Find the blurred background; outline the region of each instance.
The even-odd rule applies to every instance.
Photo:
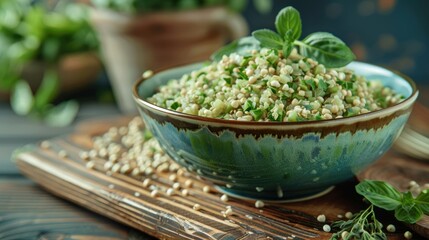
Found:
[[[9,104],[17,115],[27,116],[52,126],[64,126],[70,124],[79,111],[79,103],[92,102],[116,104],[122,113],[134,113],[135,109],[130,90],[134,82],[147,70],[157,71],[179,65],[207,60],[214,51],[232,40],[248,35],[254,30],[262,28],[274,29],[274,19],[279,10],[290,4],[300,11],[303,24],[303,37],[314,31],[328,31],[339,37],[349,45],[359,60],[391,68],[410,76],[420,85],[428,85],[429,67],[427,67],[429,49],[429,2],[424,0],[405,1],[393,0],[367,0],[351,1],[329,0],[312,1],[306,0],[144,0],[0,0],[0,99]]]
[[[254,9],[248,8],[244,13],[251,30],[267,27],[272,28],[276,13],[286,5],[292,5],[300,11],[303,24],[303,36],[316,31],[325,31],[330,32],[339,37],[349,45],[357,57],[357,60],[392,68],[409,76],[421,84],[429,84],[429,69],[428,65],[429,55],[429,16],[427,12],[429,8],[429,2],[424,0],[405,1],[401,0],[362,0],[352,1],[330,0],[313,1],[307,0],[293,0],[285,1],[273,1],[273,9],[269,15],[254,17],[257,13]]]

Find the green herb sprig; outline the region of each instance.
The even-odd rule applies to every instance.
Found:
[[[394,211],[395,218],[400,221],[409,224],[413,224],[420,220],[424,214],[429,215],[429,192],[426,190],[422,191],[415,199],[409,191],[402,193],[400,192],[388,183],[381,181],[376,181],[366,180],[356,185],[356,191],[375,206],[390,211]]]
[[[413,224],[417,222],[422,218],[423,214],[429,215],[429,192],[426,190],[422,191],[415,199],[409,191],[402,193],[389,184],[382,181],[364,180],[355,187],[357,192],[368,200],[371,204],[367,209],[353,215],[351,219],[344,221],[343,220],[335,222],[332,226],[341,229],[338,232],[333,234],[331,238],[332,240],[341,239],[388,239],[382,230],[382,226],[376,218],[374,211],[374,206],[389,211],[394,211],[394,215],[397,220],[409,224]]]
[[[241,39],[231,43],[212,55],[212,59],[216,61],[221,59],[223,55],[235,52],[242,55],[245,51],[249,49],[249,42],[253,42],[252,48],[257,50],[263,47],[279,50],[283,52],[284,57],[288,57],[295,47],[301,55],[312,58],[323,64],[328,68],[332,68],[343,67],[355,59],[355,56],[349,47],[341,40],[330,33],[324,32],[316,32],[309,35],[302,40],[299,40],[302,33],[302,24],[299,12],[294,8],[289,6],[281,10],[278,14],[275,21],[275,25],[277,32],[267,29],[263,29],[257,30],[252,33],[252,37],[248,37],[244,45]],[[260,43],[255,43],[255,41]]]
[[[358,213],[353,215],[352,218],[346,221],[343,220],[335,222],[331,227],[342,229],[338,232],[333,234],[330,239],[333,240],[343,239],[344,240],[354,239],[371,240],[377,240],[375,239],[383,240],[387,239],[386,234],[382,231],[383,226],[376,218],[373,205],[370,205],[368,208]]]

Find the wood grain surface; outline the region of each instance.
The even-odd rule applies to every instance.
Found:
[[[142,235],[131,229],[101,216],[96,215],[75,205],[71,204],[60,199],[49,195],[31,182],[27,180],[0,180],[0,201],[2,204],[0,207],[0,239],[4,240],[29,239],[62,239],[99,240],[136,239],[134,236]],[[147,237],[143,239],[151,239]]]
[[[111,127],[126,123],[129,119],[123,118],[118,120],[102,121],[94,121],[79,127],[76,133],[68,136],[51,139],[49,148],[42,148],[37,145],[17,155],[17,165],[24,174],[52,193],[95,212],[161,239],[326,239],[332,234],[322,231],[323,224],[315,220],[319,214],[326,214],[328,224],[339,219],[338,215],[343,215],[348,211],[355,212],[366,207],[354,190],[355,180],[337,186],[331,193],[316,199],[294,203],[271,203],[260,209],[254,208],[254,202],[230,198],[227,203],[220,200],[221,194],[213,190],[208,194],[201,189],[208,184],[192,175],[179,176],[177,180],[183,188],[185,180],[192,179],[194,184],[190,187],[187,196],[183,196],[179,190],[170,197],[164,191],[174,183],[169,178],[169,173],[157,173],[150,177],[152,184],[144,187],[143,181],[146,177],[133,177],[129,175],[114,173],[106,174],[103,169],[104,159],[98,159],[93,169],[85,168],[86,161],[79,157],[80,151],[91,149],[93,136],[102,133]],[[394,223],[397,227],[397,233],[388,235],[390,239],[401,239],[405,229],[389,215],[384,218],[386,224]],[[229,205],[233,210],[233,214],[225,217],[221,212],[226,210]],[[159,190],[158,196],[154,197],[150,193],[155,189]],[[59,154],[64,149],[68,155],[62,158]],[[200,210],[193,210],[195,203],[201,206]]]

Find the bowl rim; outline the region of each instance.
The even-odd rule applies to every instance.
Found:
[[[181,119],[185,119],[200,122],[222,124],[226,124],[230,126],[248,126],[261,127],[292,126],[301,127],[311,125],[311,126],[320,125],[346,124],[350,121],[354,121],[365,120],[386,114],[390,111],[396,112],[407,105],[412,105],[417,98],[419,92],[415,83],[411,78],[403,74],[399,71],[373,64],[357,61],[352,61],[355,63],[366,65],[388,71],[398,76],[407,82],[411,88],[412,91],[409,97],[398,103],[389,107],[374,111],[349,117],[345,117],[336,119],[318,120],[291,122],[260,121],[229,120],[225,119],[205,117],[201,116],[188,114],[164,108],[151,103],[140,97],[138,93],[139,87],[144,81],[152,78],[159,74],[194,65],[202,64],[202,62],[184,65],[164,70],[157,72],[148,78],[144,78],[142,77],[135,82],[132,89],[134,99],[137,104],[145,108],[161,112],[166,115],[170,115],[178,117]]]

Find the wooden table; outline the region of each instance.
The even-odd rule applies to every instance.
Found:
[[[31,120],[17,116],[12,111],[7,103],[1,102],[0,107],[0,214],[0,239],[94,239],[98,240],[111,239],[154,239],[138,231],[120,224],[73,204],[53,196],[22,176],[15,165],[10,159],[15,149],[46,139],[72,132],[76,124],[89,119],[111,118],[120,114],[116,106],[91,103],[82,104],[77,120],[74,125],[62,128],[52,128]]]
[[[20,174],[14,163],[10,161],[10,156],[16,148],[42,140],[69,133],[74,129],[75,125],[63,128],[50,128],[39,123],[14,115],[7,103],[0,103],[0,213],[0,239],[151,239],[153,238],[143,233],[115,222],[51,195]],[[87,103],[82,105],[76,124],[89,119],[99,118],[109,118],[120,114],[115,106],[92,103]],[[429,86],[420,87],[420,101],[429,107]]]

